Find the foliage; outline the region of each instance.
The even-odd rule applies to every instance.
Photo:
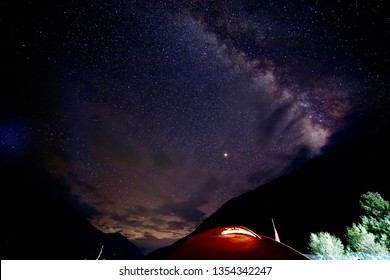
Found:
[[[361,216],[361,223],[363,227],[367,229],[367,231],[374,234],[376,243],[384,243],[386,246],[388,251],[390,251],[390,203],[382,198],[380,194],[376,193],[369,192],[361,196],[363,200],[359,201],[362,208],[366,213],[366,216]]]
[[[309,245],[311,249],[313,254],[321,255],[323,259],[339,259],[344,253],[344,246],[339,238],[330,234],[326,232],[321,232],[317,234],[311,232]]]
[[[377,256],[389,255],[390,249],[390,203],[382,198],[379,193],[369,192],[361,196],[360,205],[366,214],[360,217],[362,222],[355,224],[350,227],[347,227],[345,237],[347,245],[345,249],[340,239],[325,232],[321,232],[317,234],[312,233],[310,236],[309,246],[313,254],[319,255],[326,259],[354,258],[358,254],[367,258],[371,258]]]
[[[390,203],[382,198],[380,194],[379,193],[367,192],[368,193],[361,195],[362,199],[360,202],[361,208],[368,214],[374,217],[375,218],[382,218],[387,215],[388,216],[389,215],[390,207]]]
[[[361,224],[353,224],[352,227],[348,227],[345,235],[348,246],[348,250],[352,252],[358,252],[371,254],[376,255],[385,255],[389,253],[384,242],[377,242],[374,233],[368,232],[366,228]]]

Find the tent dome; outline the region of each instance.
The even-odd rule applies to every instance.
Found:
[[[194,235],[186,241],[178,248],[167,256],[167,259],[199,259],[204,260],[221,259],[235,259],[239,260],[252,259],[261,259],[274,260],[278,259],[285,260],[303,260],[308,258],[294,249],[284,244],[262,235],[259,235],[244,227],[240,226],[226,226],[207,230]]]

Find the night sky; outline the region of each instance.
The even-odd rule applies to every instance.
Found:
[[[70,186],[72,194],[85,216],[99,229],[105,232],[120,232],[137,245],[148,250],[165,245],[191,232],[208,216],[230,199],[297,168],[306,161],[326,151],[328,146],[342,140],[331,136],[354,125],[350,115],[365,113],[380,107],[388,106],[389,19],[384,7],[385,1],[277,1],[199,0],[163,1],[99,0],[87,3],[78,1],[21,1],[1,4],[2,15],[0,23],[4,32],[2,48],[4,80],[1,84],[0,152],[2,157],[32,157],[49,172]]]

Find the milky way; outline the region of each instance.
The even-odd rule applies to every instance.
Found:
[[[43,130],[50,135],[56,153],[48,151],[48,170],[69,184],[75,197],[89,209],[85,214],[95,226],[105,232],[120,232],[147,251],[170,243],[188,233],[229,199],[261,185],[300,166],[304,162],[324,152],[332,135],[347,125],[347,116],[353,112],[383,99],[385,88],[384,68],[376,57],[378,51],[367,46],[369,29],[376,21],[361,23],[359,12],[371,16],[383,9],[381,1],[363,4],[320,1],[102,1],[91,4],[69,3],[60,7],[65,26],[60,55],[56,56],[61,66],[60,107],[56,113],[58,122]],[[369,93],[375,91],[378,98],[370,98]]]

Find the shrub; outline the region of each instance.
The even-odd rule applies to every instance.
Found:
[[[355,224],[347,228],[345,236],[347,246],[345,249],[340,239],[325,232],[321,232],[317,234],[311,233],[309,246],[312,253],[318,255],[323,259],[343,259],[357,258],[377,258],[381,256],[385,256],[390,254],[390,203],[382,198],[379,193],[369,192],[361,196],[360,204],[365,213],[361,218],[361,223]]]
[[[353,224],[352,227],[347,228],[347,231],[345,236],[348,246],[348,250],[354,252],[366,253],[376,255],[385,255],[389,253],[384,242],[380,242],[376,241],[375,235],[367,230],[363,225],[359,224]]]
[[[387,251],[390,251],[390,203],[382,198],[380,194],[376,193],[369,192],[361,196],[363,197],[360,203],[361,207],[366,213],[366,215],[361,217],[361,223],[364,228],[370,233],[374,234],[376,243],[385,244]]]
[[[321,232],[317,234],[311,232],[309,244],[312,253],[321,256],[322,259],[340,259],[343,254],[345,253],[344,246],[339,238],[330,234],[326,232]]]

